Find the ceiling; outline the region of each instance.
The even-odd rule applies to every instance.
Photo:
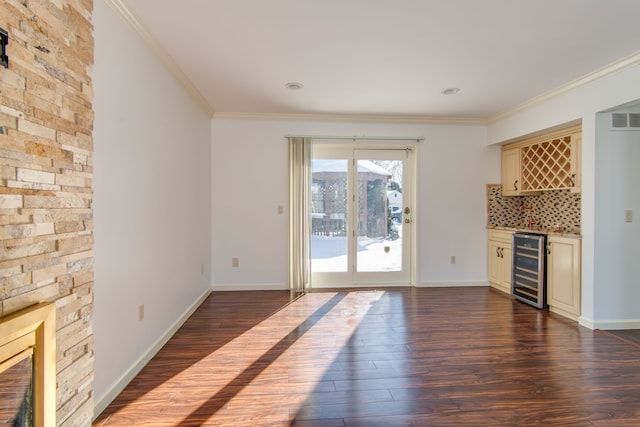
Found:
[[[578,83],[603,72],[603,67],[640,62],[640,0],[630,0],[230,0],[106,0],[126,12],[137,30],[164,58],[217,115],[334,115],[486,121],[544,94]],[[302,83],[303,89],[292,90],[285,87],[288,82]],[[459,92],[450,96],[441,93],[448,88],[460,88]]]

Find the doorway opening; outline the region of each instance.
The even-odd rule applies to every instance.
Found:
[[[414,197],[414,147],[403,148],[375,147],[362,147],[352,144],[331,145],[314,144],[312,153],[311,206],[311,288],[389,285],[411,285],[412,279]]]

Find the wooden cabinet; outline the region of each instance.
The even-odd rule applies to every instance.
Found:
[[[503,195],[520,195],[549,190],[569,189],[573,192],[581,192],[581,126],[575,126],[533,138],[510,144],[503,147],[502,158],[502,177]]]
[[[581,239],[549,235],[547,241],[547,301],[550,311],[557,313],[577,321],[581,313]]]
[[[502,151],[502,192],[503,196],[511,196],[520,195],[519,187],[520,167],[520,148],[516,147],[517,148],[506,149]]]
[[[570,181],[570,186],[571,192],[577,193],[581,193],[581,175],[582,165],[581,161],[582,155],[582,138],[580,132],[575,132],[571,137],[571,158]]]
[[[488,280],[492,287],[507,293],[511,293],[512,256],[512,240],[513,232],[501,230],[489,230],[488,243]]]

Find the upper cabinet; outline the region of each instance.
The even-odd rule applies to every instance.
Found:
[[[503,149],[502,154],[502,194],[505,196],[514,196],[520,194],[519,186],[520,172],[520,149],[516,147],[517,148]]]
[[[547,190],[569,189],[573,192],[579,193],[581,189],[581,125],[558,131],[507,145],[503,147],[502,156],[502,188],[504,196],[529,194]]]

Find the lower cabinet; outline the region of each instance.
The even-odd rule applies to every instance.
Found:
[[[488,241],[488,280],[491,286],[506,293],[511,293],[512,256],[512,240],[513,232],[501,230],[489,230]]]
[[[547,241],[547,302],[551,311],[577,321],[581,313],[581,239],[549,235]]]

